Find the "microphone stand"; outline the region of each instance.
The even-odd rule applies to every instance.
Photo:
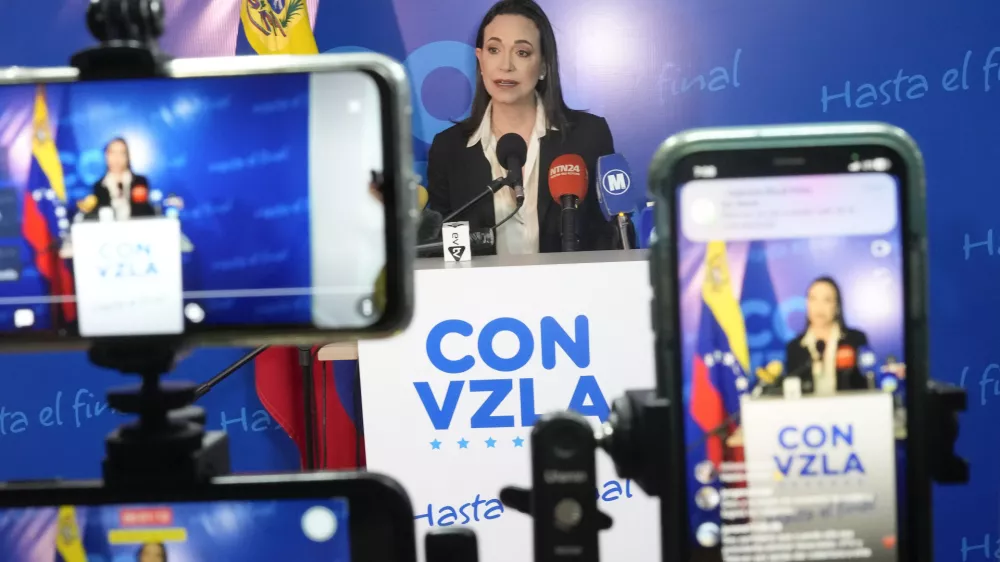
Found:
[[[624,213],[619,213],[617,217],[617,223],[622,242],[623,250],[630,250],[631,246],[629,242],[628,231],[628,216]]]
[[[304,430],[304,435],[306,446],[305,470],[315,470],[317,465],[315,455],[314,423],[316,419],[315,405],[312,348],[308,346],[299,346],[298,351],[299,363],[302,371],[304,410],[305,423]]]
[[[305,470],[315,470],[317,466],[316,462],[314,433],[316,414],[314,392],[314,379],[313,374],[314,358],[311,347],[298,347],[298,355],[303,384],[303,394],[305,425],[304,427],[306,446]],[[271,347],[265,344],[256,348],[239,359],[210,379],[198,386],[195,390],[195,399],[201,398],[216,386]]]
[[[475,204],[487,196],[495,193],[508,182],[505,178],[497,178],[487,185],[487,189],[483,191],[475,197],[444,218],[441,222],[445,223],[449,222]]]

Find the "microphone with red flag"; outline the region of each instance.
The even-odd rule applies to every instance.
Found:
[[[561,206],[561,250],[565,252],[578,250],[579,242],[577,234],[577,212],[580,201],[584,199],[588,190],[588,173],[585,162],[581,156],[574,154],[561,155],[552,161],[549,171],[549,179],[548,183],[551,196]]]
[[[855,348],[846,344],[841,344],[836,351],[836,365],[837,385],[838,389],[851,387],[847,384],[847,380],[857,368],[857,356]]]

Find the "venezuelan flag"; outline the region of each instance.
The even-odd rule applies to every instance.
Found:
[[[22,232],[25,240],[34,254],[35,267],[48,284],[50,294],[54,297],[67,297],[73,295],[73,278],[67,265],[59,255],[61,244],[57,222],[58,209],[62,207],[65,218],[66,189],[63,171],[51,126],[45,86],[38,84],[35,94],[32,127],[32,160],[27,189],[25,191],[22,218]],[[72,300],[64,300],[60,307],[64,321],[71,322],[76,319],[76,307]]]
[[[73,506],[64,506],[59,508],[57,524],[56,546],[57,550],[57,562],[87,562],[88,558],[83,542],[77,517],[76,510]]]
[[[705,457],[718,467],[724,456],[723,443],[724,435],[718,435],[727,418],[738,411],[740,396],[749,390],[749,354],[745,325],[741,309],[732,289],[725,244],[721,242],[710,242],[706,249],[705,274],[702,290],[703,304],[697,343],[697,354],[694,358],[689,406],[690,416],[698,427],[708,436],[705,440]]]
[[[241,25],[239,27],[236,50],[236,55],[257,54],[317,54],[318,50],[310,20],[306,0],[239,0]]]

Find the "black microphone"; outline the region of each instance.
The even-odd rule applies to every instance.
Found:
[[[518,207],[522,207],[524,200],[523,175],[522,168],[526,162],[527,146],[524,140],[518,133],[507,133],[498,140],[496,150],[497,159],[507,172],[506,183],[513,189]]]
[[[762,394],[772,396],[783,395],[783,382],[788,378],[800,378],[812,369],[814,362],[810,356],[810,359],[790,372],[784,373],[771,383],[760,387]],[[822,362],[826,347],[826,342],[822,340],[818,340],[815,345],[818,356],[818,361]],[[811,378],[802,381],[802,393],[807,394],[812,393],[814,384]]]
[[[417,240],[418,244],[423,244],[436,240],[440,243],[442,230],[443,220],[442,215],[436,211],[425,207],[421,212],[419,219],[417,230]]]
[[[496,242],[494,229],[490,228],[484,229],[470,229],[470,247],[473,255],[491,255],[496,253]],[[438,241],[429,243],[424,243],[417,246],[418,257],[443,257],[444,247],[443,241],[439,239]],[[440,227],[439,227],[438,235],[440,239]]]
[[[451,222],[459,215],[487,196],[492,195],[505,185],[505,178],[499,178],[494,180],[487,186],[485,190],[481,192],[469,201],[447,216],[442,219],[443,223]]]

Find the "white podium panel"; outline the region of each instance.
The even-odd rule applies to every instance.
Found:
[[[723,518],[728,509],[748,509],[749,525],[756,536],[754,542],[745,536],[746,526],[730,526],[723,535],[723,552],[732,560],[752,560],[764,554],[766,560],[777,560],[776,556],[791,554],[790,560],[808,559],[795,556],[819,552],[829,553],[827,560],[861,559],[887,562],[897,560],[895,440],[892,396],[886,392],[844,392],[834,396],[793,399],[744,397],[740,403],[747,477],[747,489],[731,488],[723,491]],[[750,502],[742,505],[738,498],[747,494]]]
[[[501,487],[508,485],[530,486],[530,434],[536,415],[571,408],[586,414],[596,428],[607,415],[610,402],[628,390],[654,387],[653,337],[649,316],[651,293],[644,254],[636,253],[628,261],[501,267],[490,267],[491,257],[477,258],[467,267],[425,269],[416,271],[416,312],[409,329],[392,339],[360,342],[359,353],[368,469],[396,477],[405,487],[414,505],[419,546],[430,527],[469,525],[477,532],[481,560],[488,562],[532,561],[532,527],[529,517],[503,507],[498,498]],[[605,453],[598,453],[598,505],[615,520],[613,529],[601,533],[602,559],[660,562],[658,501],[645,496],[635,483],[619,479]]]

